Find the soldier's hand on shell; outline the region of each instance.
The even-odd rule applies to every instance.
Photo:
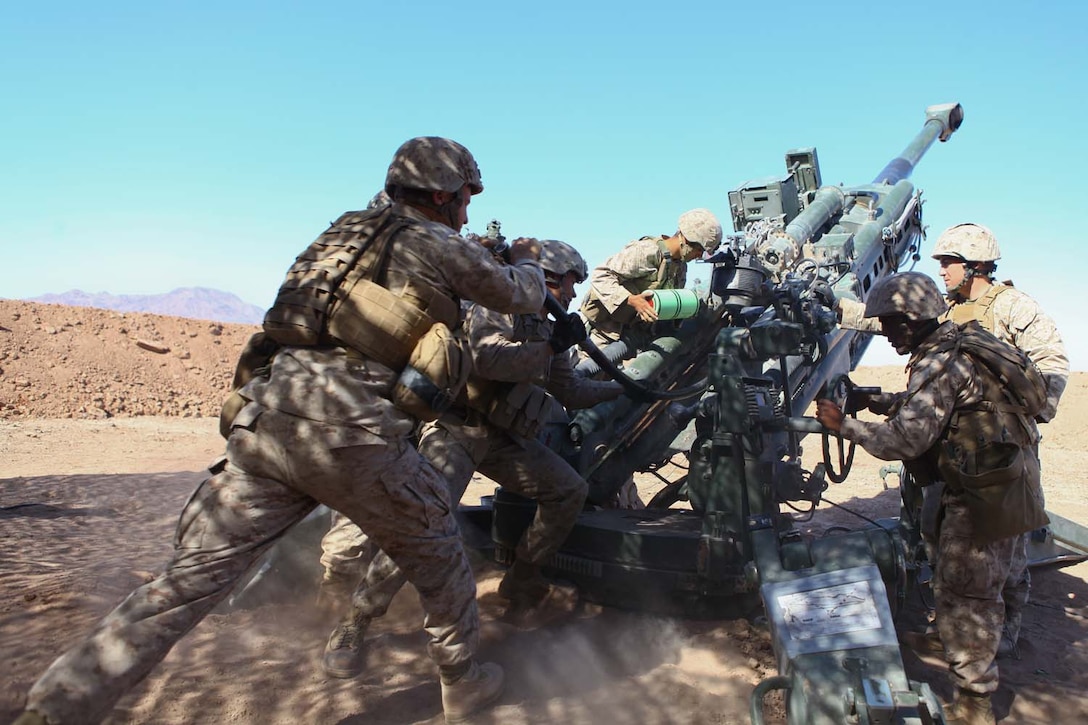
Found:
[[[658,315],[651,301],[653,294],[651,290],[638,295],[631,295],[628,299],[628,303],[635,311],[640,320],[647,322],[654,322],[658,320]]]
[[[539,261],[541,252],[541,245],[536,239],[528,238],[518,238],[510,246],[509,258],[511,263],[516,263],[526,259]]]

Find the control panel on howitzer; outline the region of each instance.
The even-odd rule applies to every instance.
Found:
[[[822,430],[815,421],[800,416],[822,391],[842,391],[841,378],[858,364],[870,339],[867,334],[837,327],[834,298],[846,296],[863,301],[874,283],[916,260],[923,231],[921,195],[907,178],[934,140],[947,140],[963,120],[961,106],[949,104],[927,108],[925,125],[912,142],[867,185],[822,187],[814,148],[787,153],[787,175],[747,183],[728,195],[736,233],[710,261],[714,268],[697,314],[680,322],[657,323],[653,344],[622,365],[624,374],[664,396],[627,396],[575,415],[560,446],[563,454],[588,480],[590,505],[549,567],[556,576],[576,582],[585,598],[610,605],[697,617],[725,617],[751,613],[761,599],[771,625],[780,674],[758,685],[752,697],[752,721],[762,723],[761,700],[770,689],[784,689],[791,723],[944,722],[930,689],[905,677],[892,619],[909,581],[907,559],[917,537],[907,518],[811,542],[802,537],[781,507],[816,507],[829,479],[840,475],[831,461],[803,470],[800,439]],[[489,527],[499,561],[508,561],[533,513],[533,504],[499,489],[489,505],[465,513]],[[685,456],[688,468],[641,510],[603,508],[635,472],[658,473]]]

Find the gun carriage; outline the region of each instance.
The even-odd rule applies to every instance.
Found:
[[[905,515],[858,530],[806,541],[783,507],[816,506],[830,480],[841,480],[848,457],[803,469],[800,440],[823,429],[802,414],[820,393],[845,399],[850,384],[846,375],[858,364],[870,340],[868,333],[839,328],[833,306],[835,296],[864,300],[873,284],[917,259],[923,234],[921,195],[908,178],[934,140],[946,141],[962,123],[963,111],[957,103],[928,107],[922,130],[868,185],[823,187],[814,148],[788,152],[784,176],[748,182],[728,194],[736,232],[712,259],[710,282],[695,315],[678,323],[658,323],[653,345],[622,365],[633,393],[574,415],[558,448],[589,482],[589,506],[549,567],[554,575],[575,582],[585,598],[608,605],[692,617],[729,617],[751,612],[761,601],[768,614],[780,674],[757,685],[752,697],[752,722],[762,722],[762,697],[773,688],[785,690],[790,723],[943,722],[938,702],[926,685],[906,679],[892,620],[912,581],[920,541],[910,513],[917,491],[904,481]],[[499,489],[491,499],[462,512],[491,537],[497,560],[508,562],[533,513],[532,503]],[[659,472],[682,455],[688,468],[640,510],[603,508],[634,473]],[[604,358],[623,357],[621,349],[603,351]]]

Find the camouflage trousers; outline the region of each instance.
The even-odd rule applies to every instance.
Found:
[[[479,628],[474,579],[450,509],[445,480],[403,439],[384,439],[364,431],[320,424],[250,404],[239,414],[227,444],[226,457],[211,468],[212,475],[199,486],[182,511],[175,536],[173,556],[162,575],[135,590],[84,639],[56,660],[29,692],[27,707],[45,715],[52,724],[97,722],[170,651],[171,647],[231,592],[232,587],[262,553],[320,502],[351,516],[396,561],[419,591],[425,613],[424,627],[430,636],[429,654],[441,666],[470,660],[478,644]]]
[[[340,584],[344,582],[350,582],[353,588],[366,572],[378,550],[362,530],[347,517],[333,510],[330,528],[324,536],[321,543],[322,551],[320,562],[324,570],[324,582]]]
[[[973,527],[967,507],[959,498],[946,492],[943,499],[934,582],[938,629],[955,686],[978,694],[993,693],[998,687],[998,670],[996,656],[1005,620],[1006,605],[1002,593],[1023,544],[1023,536],[1010,537],[982,546],[972,543]]]
[[[439,422],[426,426],[418,449],[444,476],[448,483],[450,501],[459,502],[477,470],[506,489],[537,501],[537,510],[533,521],[519,542],[516,553],[519,560],[535,564],[544,563],[563,543],[573,526],[586,498],[587,485],[583,478],[555,452],[536,440],[516,439],[489,426],[458,426]],[[393,597],[405,582],[405,576],[383,550],[375,555],[364,578],[351,598],[355,616],[376,618],[385,614]],[[365,552],[366,536],[348,521],[335,521],[322,543],[327,578],[329,563],[349,561],[356,552]]]
[[[1008,576],[1002,588],[1002,597],[1005,607],[1004,632],[1012,644],[1017,644],[1022,625],[1023,613],[1030,598],[1031,575],[1028,565],[1028,548],[1031,532],[1018,536],[1019,541],[1015,546]],[[921,533],[932,570],[936,570],[938,555],[938,542],[937,535],[942,508],[941,500],[945,487],[943,483],[937,482],[923,489],[923,506],[921,514]]]

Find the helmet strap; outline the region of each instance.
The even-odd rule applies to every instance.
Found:
[[[974,262],[965,262],[964,267],[964,277],[960,284],[953,290],[949,291],[949,296],[955,299],[966,301],[970,299],[970,289],[974,278],[981,277],[992,283],[992,274],[980,268],[980,263]]]
[[[917,348],[919,344],[929,337],[941,324],[937,319],[928,319],[917,321],[909,321],[910,333],[911,338],[905,350],[896,350],[902,354],[912,351]]]
[[[452,198],[444,204],[436,206],[435,210],[441,221],[456,231],[460,231],[462,225],[460,223],[460,215],[463,202],[464,186],[463,188],[452,193]]]

